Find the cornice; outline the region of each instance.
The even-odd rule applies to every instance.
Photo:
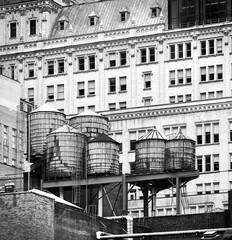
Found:
[[[110,121],[120,121],[132,119],[143,118],[158,117],[174,115],[187,114],[195,113],[200,112],[205,112],[221,110],[232,109],[232,100],[230,101],[224,102],[206,103],[192,104],[188,106],[184,105],[180,106],[170,105],[165,106],[167,107],[159,107],[155,106],[147,108],[136,108],[132,110],[128,109],[124,111],[113,113],[102,112],[102,114],[109,118]]]

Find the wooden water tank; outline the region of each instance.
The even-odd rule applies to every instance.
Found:
[[[144,174],[157,173],[164,172],[165,164],[165,147],[166,141],[165,139],[155,127],[154,129],[147,134],[143,136],[136,141],[135,148],[135,172],[139,174]]]
[[[94,138],[103,133],[107,134],[109,130],[108,118],[105,117],[90,110],[87,111],[82,113],[78,115],[71,118],[70,119],[70,125],[75,128],[79,130],[83,133],[89,138]]]
[[[50,132],[64,125],[66,120],[65,118],[65,114],[48,105],[49,104],[45,104],[30,113],[30,140],[31,152],[31,156],[36,156],[34,155],[40,156],[45,154],[46,150],[46,135]]]
[[[80,177],[80,178],[84,177],[85,150],[86,142],[86,136],[82,134],[72,127],[65,125],[60,128],[48,134],[46,139],[47,143],[46,156],[46,173],[48,178],[65,177],[71,177],[75,175]]]
[[[179,132],[172,138],[167,140],[166,145],[166,165],[165,169],[168,171],[179,170],[195,170],[195,141],[185,136],[180,132]]]
[[[119,174],[119,143],[114,140],[105,134],[103,133],[89,142],[88,144],[87,157],[87,171],[88,175],[106,174],[110,174],[115,175]]]

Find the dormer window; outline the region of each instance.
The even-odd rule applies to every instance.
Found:
[[[127,8],[125,7],[119,12],[120,14],[120,21],[123,22],[127,21],[127,20],[129,17],[129,12]]]
[[[159,3],[156,2],[150,7],[151,11],[151,16],[152,18],[159,17],[161,12],[161,8],[159,4]]]
[[[88,17],[89,17],[89,25],[92,26],[96,25],[97,23],[98,18],[99,18],[97,14],[93,11]]]
[[[65,22],[64,21],[60,21],[59,24],[59,30],[64,30]]]
[[[68,24],[69,20],[64,16],[62,16],[58,21],[58,29],[61,31],[65,30],[65,29]]]

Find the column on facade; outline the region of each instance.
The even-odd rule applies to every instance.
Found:
[[[35,103],[40,106],[44,104],[46,100],[44,92],[45,85],[44,87],[44,81],[43,76],[44,78],[43,67],[43,54],[37,54],[37,68],[36,77],[35,92],[35,97],[36,101]]]
[[[41,11],[42,19],[41,17],[42,25],[42,36],[43,38],[47,38],[49,34],[50,30],[50,11],[47,9],[42,9]]]
[[[26,35],[27,33],[27,26],[28,26],[25,16],[26,13],[24,9],[23,11],[20,12],[20,22],[21,20],[20,25],[20,41],[26,41],[27,39]]]
[[[25,96],[27,100],[25,89],[24,74],[23,68],[24,66],[23,67],[24,63],[24,56],[20,56],[17,58],[18,64],[17,63],[19,72],[18,78],[19,83],[20,81],[20,90],[21,92],[20,97],[23,98],[25,97],[23,96]]]
[[[65,87],[65,91],[66,103],[65,107],[66,113],[72,113],[76,112],[75,107],[75,88],[74,84],[75,84],[73,73],[74,69],[73,68],[73,56],[74,50],[72,49],[68,49],[67,52],[67,76],[65,84],[64,82]]]
[[[6,31],[9,29],[7,28],[6,27],[6,22],[5,15],[6,14],[2,13],[0,15],[0,30],[1,34],[0,41],[0,45],[5,45],[6,43],[7,36]]]
[[[128,86],[130,86],[130,88],[128,92],[128,107],[134,107],[138,105],[137,90],[137,84],[138,86],[137,79],[137,70],[136,65],[135,42],[130,40],[129,47],[130,45],[129,54],[128,58],[130,59],[129,66],[130,64],[130,77],[128,82]]]

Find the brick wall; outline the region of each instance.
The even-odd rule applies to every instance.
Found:
[[[24,192],[22,193],[14,193],[4,194],[0,195],[0,239],[3,240],[7,239],[14,240],[42,240],[50,240],[54,239],[54,204],[53,200],[48,198],[31,193]]]
[[[201,229],[218,228],[229,227],[228,218],[228,213],[226,212],[219,212],[217,213],[209,213],[197,214],[187,215],[171,216],[153,217],[149,217],[141,219],[134,219],[134,225],[141,225],[141,223],[145,226],[152,229],[152,231],[158,232],[167,231],[175,231],[188,230]]]

